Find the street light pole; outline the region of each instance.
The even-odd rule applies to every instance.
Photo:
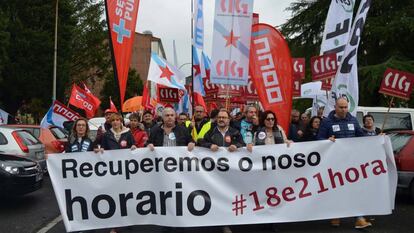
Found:
[[[56,0],[55,18],[55,33],[54,50],[54,58],[53,75],[53,95],[52,99],[53,101],[56,100],[56,82],[57,64],[57,34],[58,16],[58,4],[59,0]]]

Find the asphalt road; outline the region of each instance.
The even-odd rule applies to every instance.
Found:
[[[0,199],[0,233],[55,233],[66,232],[62,221],[58,218],[60,214],[50,181],[46,175],[42,189],[25,196],[16,198]],[[408,195],[399,192],[396,199],[396,209],[392,215],[384,216],[376,216],[372,221],[374,226],[365,230],[357,230],[353,229],[354,219],[352,218],[343,219],[341,226],[337,228],[333,228],[329,226],[329,221],[318,221],[294,223],[276,224],[277,232],[299,233],[297,232],[322,233],[347,233],[362,232],[385,233],[414,233],[414,202],[410,201]],[[245,233],[249,232],[266,233],[273,232],[270,223],[265,225],[231,226],[233,233]],[[145,233],[156,232],[154,233],[163,232],[164,228],[157,226],[135,226],[121,229],[117,232],[123,232],[127,233],[134,232]],[[202,228],[177,228],[172,232],[179,233],[188,233],[192,232],[209,233],[222,233],[221,227],[204,227]],[[109,230],[98,230],[90,232],[98,233],[109,232]]]

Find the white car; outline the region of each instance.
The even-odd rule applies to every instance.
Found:
[[[0,153],[19,156],[20,157],[30,159],[39,163],[43,171],[47,171],[46,165],[45,150],[45,146],[34,136],[29,132],[25,130],[21,129],[16,129],[0,126]]]

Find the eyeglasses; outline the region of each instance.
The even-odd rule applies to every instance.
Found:
[[[275,121],[275,118],[266,118],[267,121]]]

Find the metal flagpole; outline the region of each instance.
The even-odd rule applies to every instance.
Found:
[[[194,27],[193,22],[194,24],[194,7],[193,0],[189,0],[191,1],[191,42],[192,40],[191,45],[191,105],[194,112],[194,100],[195,102],[194,94],[194,55],[193,48],[192,48],[194,45],[194,37],[193,33]]]
[[[58,6],[59,0],[56,0],[55,18],[55,33],[54,50],[54,58],[53,75],[53,94],[52,99],[53,101],[56,100],[56,81],[57,63],[57,34],[58,16]]]

